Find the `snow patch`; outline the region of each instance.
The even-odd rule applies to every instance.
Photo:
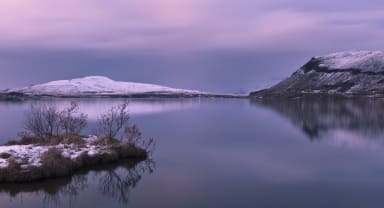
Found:
[[[84,138],[85,144],[81,146],[77,146],[73,144],[62,144],[47,146],[25,145],[0,146],[0,154],[8,154],[20,164],[22,169],[26,169],[31,166],[38,167],[42,165],[41,160],[41,155],[51,148],[56,148],[62,152],[62,156],[74,160],[86,151],[89,156],[93,156],[98,154],[107,153],[109,149],[104,146],[100,145],[93,145],[92,142],[98,138],[95,136],[89,136],[86,138]],[[0,158],[0,168],[4,168],[8,166],[9,158]]]
[[[316,59],[320,60],[319,67],[327,67],[331,69],[359,69],[363,71],[369,71],[373,72],[384,71],[383,67],[384,65],[384,51],[347,51],[345,52],[338,52],[323,56],[315,56]]]

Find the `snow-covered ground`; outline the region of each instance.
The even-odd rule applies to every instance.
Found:
[[[172,88],[159,85],[139,83],[133,82],[125,82],[115,81],[103,76],[89,76],[87,77],[80,78],[69,80],[62,80],[54,81],[46,83],[22,88],[12,89],[8,90],[8,92],[19,92],[27,94],[38,95],[66,96],[96,95],[125,95],[147,93],[189,94],[205,94],[195,90],[189,90]]]
[[[8,166],[8,160],[11,158],[15,159],[19,164],[23,164],[20,166],[22,169],[26,169],[31,166],[39,167],[42,165],[41,160],[41,155],[50,149],[54,147],[61,151],[63,156],[74,160],[78,157],[85,151],[89,156],[93,156],[97,154],[102,154],[108,152],[109,148],[107,146],[99,145],[93,145],[92,142],[98,138],[95,136],[88,136],[90,137],[84,138],[85,144],[80,146],[77,146],[73,144],[61,144],[48,146],[26,145],[18,145],[4,146],[0,146],[0,155],[7,153],[12,156],[9,158],[0,158],[0,168],[4,168]]]

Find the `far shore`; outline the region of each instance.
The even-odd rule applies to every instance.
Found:
[[[90,94],[72,95],[43,95],[45,94],[34,95],[19,93],[12,93],[0,92],[0,101],[25,101],[30,100],[53,99],[58,99],[81,98],[88,99],[97,98],[154,98],[163,98],[167,99],[178,98],[232,98],[237,99],[248,98],[248,95],[226,94],[217,94],[213,93],[211,94],[186,94],[152,93],[127,94],[96,94],[88,93]]]

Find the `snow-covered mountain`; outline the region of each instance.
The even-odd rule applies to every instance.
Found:
[[[384,52],[380,51],[348,51],[344,52],[335,53],[323,56],[317,56],[313,58],[288,78],[282,81],[276,85],[268,89],[251,93],[251,96],[255,97],[278,96],[287,96],[309,94],[335,94],[347,96],[384,96]]]
[[[153,95],[201,95],[206,93],[193,90],[177,89],[158,85],[129,82],[125,82],[115,81],[103,76],[90,76],[69,80],[64,80],[54,81],[42,84],[21,88],[7,90],[7,93],[20,93],[28,95],[41,96],[63,96],[67,97],[92,96],[125,96],[142,94]]]

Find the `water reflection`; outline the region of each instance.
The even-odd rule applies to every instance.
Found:
[[[136,187],[142,177],[142,174],[146,172],[152,173],[155,169],[155,164],[153,160],[147,160],[141,163],[140,163],[133,167],[125,166],[125,173],[117,172],[116,170],[110,169],[105,171],[97,172],[97,177],[99,181],[99,189],[103,195],[108,196],[117,200],[122,204],[126,205],[129,201],[129,197],[131,189]]]
[[[32,195],[36,198],[40,198],[44,207],[60,207],[64,205],[68,205],[68,207],[77,207],[76,203],[79,196],[88,189],[94,189],[89,187],[95,185],[97,190],[102,196],[110,198],[118,202],[121,206],[126,206],[129,202],[131,191],[133,189],[137,186],[141,179],[143,174],[147,173],[149,174],[155,172],[155,162],[151,159],[143,161],[138,161],[128,160],[113,164],[99,166],[92,169],[84,170],[75,175],[74,176],[31,183],[21,184],[2,184],[0,187],[0,194],[5,194],[9,196],[11,200],[22,199],[28,195]]]
[[[105,186],[95,172],[89,172],[84,186],[77,181],[75,188],[60,189],[64,194],[56,194],[56,188],[49,188],[49,183],[38,190],[45,194],[34,191],[14,191],[19,197],[11,197],[13,201],[7,200],[10,195],[9,189],[0,195],[0,207],[15,208],[25,207],[41,208],[44,194],[62,197],[46,197],[45,207],[55,207],[55,201],[59,201],[60,207],[68,207],[68,203],[75,207],[122,207],[122,202],[129,198],[129,207],[184,207],[188,208],[201,207],[205,208],[218,207],[293,207],[297,208],[338,207],[382,207],[384,186],[384,151],[380,148],[375,149],[339,148],[325,143],[340,140],[335,132],[343,132],[345,140],[349,142],[356,137],[356,141],[368,143],[371,141],[372,146],[384,147],[380,143],[383,139],[382,120],[383,110],[381,101],[347,100],[301,100],[250,102],[246,100],[195,100],[194,107],[183,110],[149,115],[132,117],[148,135],[156,137],[158,150],[155,154],[156,161],[159,167],[153,175],[141,174],[142,179],[137,186],[129,191],[120,191],[112,187],[125,187],[123,183],[116,183],[126,176],[119,169],[120,179],[116,178],[105,170],[102,175],[107,175],[106,182],[115,181],[113,185]],[[23,114],[19,103],[0,110],[7,115]],[[20,123],[13,115],[2,120],[9,122],[12,128]],[[7,126],[3,132],[16,132]],[[71,180],[85,181],[80,177]],[[181,106],[185,100],[179,100]],[[134,184],[135,180],[125,184]],[[23,204],[16,200],[24,200]]]
[[[46,99],[48,100],[43,100],[20,102],[0,102],[0,144],[15,138],[17,134],[24,127],[22,126],[25,112],[29,109],[31,103],[37,102],[39,104],[50,103],[54,103],[57,107],[62,108],[68,107],[68,105],[71,101],[75,101],[79,103],[79,107],[81,112],[88,115],[88,118],[91,122],[96,121],[101,112],[105,112],[106,110],[123,102],[126,99]],[[198,99],[129,99],[128,111],[132,116],[153,114],[160,113],[165,113],[173,111],[177,111],[195,108],[199,106],[200,100]],[[90,134],[94,132],[86,132]]]
[[[339,145],[354,147],[384,147],[384,100],[362,99],[351,99],[332,97],[306,97],[308,98],[288,99],[276,99],[254,100],[250,101],[255,105],[267,107],[278,113],[282,116],[290,120],[296,127],[300,128],[311,141],[319,141]]]
[[[163,99],[130,99],[128,101],[129,105],[128,110],[131,115],[138,115],[159,113],[163,113],[172,111],[183,110],[195,107],[198,100],[194,99],[171,99],[167,100]],[[92,100],[80,100],[80,111],[88,115],[89,119],[97,119],[100,114],[100,112],[104,112],[112,107],[117,105],[122,102],[122,99],[98,99]],[[58,106],[64,106],[68,105],[68,100],[63,101],[59,100]]]

